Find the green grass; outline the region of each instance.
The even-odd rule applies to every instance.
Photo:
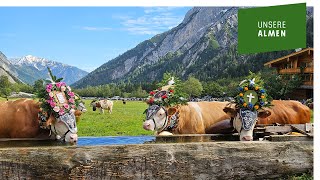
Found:
[[[144,111],[147,107],[146,103],[138,101],[128,101],[125,105],[120,101],[114,101],[113,110],[112,114],[109,114],[106,110],[104,114],[100,114],[98,110],[94,112],[89,105],[92,100],[85,100],[85,105],[87,109],[87,112],[83,113],[80,120],[77,125],[78,127],[78,136],[121,136],[129,135],[127,136],[133,135],[131,136],[140,135],[150,135],[154,134],[150,131],[147,131],[142,128],[143,119],[145,118]]]

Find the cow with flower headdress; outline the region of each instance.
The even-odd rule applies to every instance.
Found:
[[[150,92],[150,95],[146,101],[149,106],[145,111],[146,117],[145,121],[143,123],[143,129],[148,130],[155,131],[157,135],[182,134],[208,134],[217,133],[214,128],[214,124],[226,119],[230,119],[230,116],[225,113],[223,109],[227,104],[227,102],[187,102],[185,98],[183,98],[183,94],[179,91],[178,84],[173,82],[173,77],[168,83],[168,84],[156,90]]]
[[[76,119],[75,115],[78,102],[74,93],[66,83],[61,82],[62,78],[58,79],[52,75],[51,70],[48,68],[49,73],[51,77],[51,80],[47,80],[44,88],[38,92],[39,103],[38,101],[27,99],[22,99],[14,101],[8,101],[0,103],[0,138],[42,138],[57,139],[72,143],[76,143],[78,138],[77,133]]]
[[[225,112],[229,114],[232,118],[230,123],[240,134],[240,141],[249,141],[253,140],[253,129],[256,124],[299,124],[310,123],[311,116],[310,109],[306,106],[297,101],[289,100],[272,100],[268,96],[265,90],[262,86],[255,82],[255,78],[250,80],[245,80],[240,83],[238,89],[239,93],[235,98],[236,102],[232,104],[228,104],[224,109]]]

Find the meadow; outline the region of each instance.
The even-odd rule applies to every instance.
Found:
[[[142,124],[145,117],[144,111],[147,107],[147,104],[145,102],[137,101],[126,101],[126,104],[123,104],[122,101],[113,101],[114,104],[112,113],[110,115],[106,110],[104,114],[100,114],[98,110],[94,112],[90,106],[91,100],[84,100],[87,111],[81,115],[81,118],[77,125],[78,127],[78,135],[81,136],[122,136],[149,135],[153,135],[153,132],[144,130],[142,127]]]

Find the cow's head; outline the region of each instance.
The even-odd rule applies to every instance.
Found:
[[[232,106],[228,106],[223,109],[228,115],[230,115],[233,119],[233,126],[237,131],[240,135],[240,141],[252,141],[253,139],[253,130],[256,123],[258,119],[258,117],[263,118],[265,118],[271,115],[271,112],[267,110],[252,111],[243,109],[236,108],[235,106],[231,107]]]
[[[146,111],[146,118],[143,124],[143,128],[146,130],[148,130],[160,132],[165,128],[167,127],[168,123],[168,116],[175,114],[177,111],[177,109],[175,108],[170,108],[166,109],[165,107],[156,105],[151,105],[153,106],[149,106],[149,107]]]
[[[56,135],[56,139],[72,143],[76,143],[78,139],[76,121],[75,113],[71,112],[63,115],[58,118],[55,118],[52,114],[49,118],[46,123],[47,127],[48,126],[50,125],[51,131],[52,132]]]
[[[85,104],[82,100],[77,106],[77,110],[78,110],[82,112],[86,112],[87,110],[84,104]]]
[[[91,105],[93,107],[93,111],[96,111],[96,108],[100,108],[101,106],[100,102],[95,100],[94,100],[90,103],[90,107]]]

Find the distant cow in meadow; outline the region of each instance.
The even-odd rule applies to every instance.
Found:
[[[93,107],[93,111],[96,111],[97,107],[102,115],[103,113],[104,115],[104,110],[108,110],[109,114],[113,113],[112,112],[113,106],[113,102],[110,100],[104,99],[106,100],[98,100],[100,101],[93,100],[90,105]]]
[[[155,105],[150,106],[146,111],[146,119],[143,124],[143,128],[146,130],[150,130],[155,131],[160,135],[177,134],[210,134],[215,133],[212,128],[214,124],[226,119],[229,120],[231,117],[224,112],[223,109],[229,102],[190,102],[186,105],[183,105],[175,107],[167,107]]]
[[[30,99],[18,99],[20,100],[0,102],[0,138],[37,138],[52,139],[56,138],[68,142],[73,143],[77,142],[78,137],[77,134],[77,129],[75,117],[75,113],[67,113],[59,118],[58,119],[50,115],[44,124],[41,123],[41,116],[38,115],[41,111],[40,107],[40,103]],[[44,126],[46,128],[40,128]]]
[[[247,131],[243,127],[245,122],[240,118],[239,111],[234,105],[230,106],[229,105],[224,108],[224,111],[230,115],[234,119],[232,124],[235,129],[240,133],[240,140],[248,141],[253,140],[253,133],[254,125],[257,124],[301,124],[310,123],[311,115],[310,108],[304,105],[297,101],[287,100],[272,100],[272,106],[268,108],[264,108],[263,110],[258,110],[258,116],[253,125]]]

